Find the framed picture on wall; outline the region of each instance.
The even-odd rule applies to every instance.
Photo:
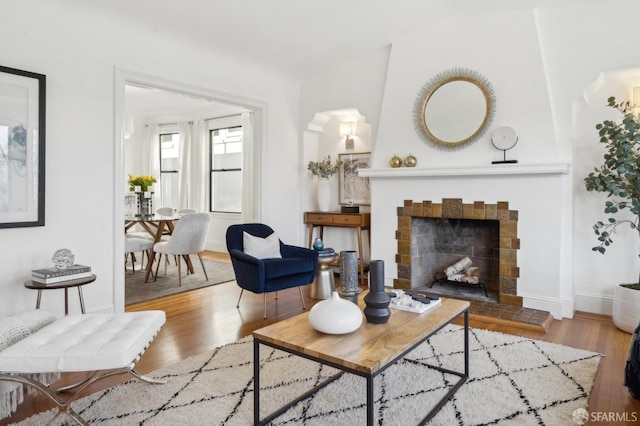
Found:
[[[370,168],[371,152],[363,152],[361,153],[351,153],[339,154],[339,160],[342,162],[339,171],[339,203],[342,205],[371,205],[370,193],[369,178],[361,177],[357,174],[359,169]]]
[[[0,66],[0,228],[44,226],[45,198],[45,110],[46,75]]]

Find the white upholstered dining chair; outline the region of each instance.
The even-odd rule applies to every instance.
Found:
[[[181,264],[180,257],[192,254],[197,254],[203,269],[207,281],[208,277],[201,254],[204,250],[207,236],[210,218],[209,213],[195,213],[182,216],[176,223],[173,233],[167,241],[159,242],[154,245],[153,249],[156,253],[168,255],[173,255],[178,256],[177,264],[178,268],[179,286],[181,286]],[[159,266],[159,261],[156,267],[156,280]]]
[[[150,251],[153,247],[153,241],[149,239],[145,238],[141,238],[128,236],[125,236],[125,269],[126,265],[127,259],[130,255],[131,259],[133,272],[135,273],[135,252],[141,252],[141,270],[144,262],[145,253],[147,257],[147,261],[150,261]]]

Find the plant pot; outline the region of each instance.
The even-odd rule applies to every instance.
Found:
[[[628,288],[623,285],[617,285],[614,291],[612,317],[614,323],[616,327],[628,333],[633,333],[636,328],[640,323],[640,290]]]

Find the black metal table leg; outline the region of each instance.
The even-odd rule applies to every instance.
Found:
[[[259,397],[260,389],[260,381],[259,377],[260,371],[259,341],[254,340],[254,425],[260,425],[260,401]]]
[[[367,426],[373,426],[374,422],[374,379],[372,375],[368,375],[366,378],[367,382]]]

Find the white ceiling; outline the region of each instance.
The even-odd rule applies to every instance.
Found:
[[[432,25],[441,24],[460,17],[523,9],[539,9],[605,3],[614,7],[616,0],[315,0],[118,0],[98,1],[76,0],[55,0],[72,8],[98,14],[103,18],[112,17],[122,23],[134,25],[206,48],[224,49],[235,55],[243,56],[280,71],[293,78],[303,78],[325,68],[349,61],[355,52],[368,53],[387,46],[395,39]]]
[[[355,52],[365,54],[389,46],[394,39],[434,25],[440,25],[461,17],[513,10],[554,8],[599,3],[615,4],[615,0],[341,0],[126,0],[91,1],[82,0],[56,0],[80,11],[98,14],[104,18],[110,17],[124,24],[133,25],[208,49],[220,49],[236,56],[244,57],[296,79],[303,79],[325,68],[349,61]],[[197,108],[206,102],[164,92],[128,87],[126,97],[126,111],[151,115],[159,115],[178,110]],[[229,115],[238,111],[224,110],[225,106],[208,103],[207,107],[221,108],[215,115]]]

